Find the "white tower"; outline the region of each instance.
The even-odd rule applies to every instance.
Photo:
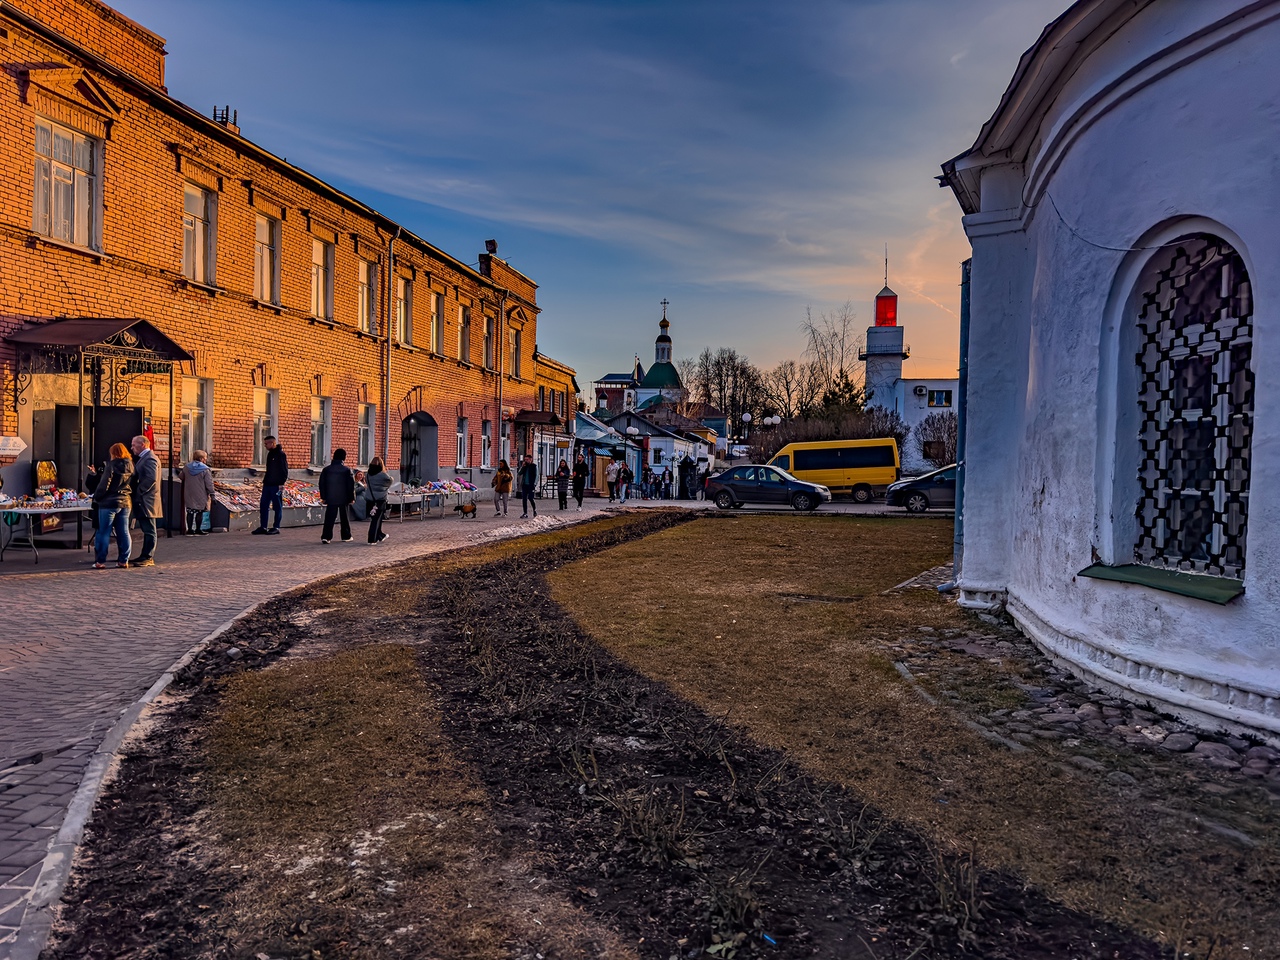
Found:
[[[864,363],[864,386],[867,406],[879,406],[892,410],[898,409],[897,386],[902,377],[903,361],[909,357],[909,351],[904,345],[904,329],[897,325],[897,295],[887,285],[887,261],[886,257],[886,284],[875,299],[875,325],[867,329],[865,349],[858,356]]]

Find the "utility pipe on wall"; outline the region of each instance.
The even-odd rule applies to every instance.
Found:
[[[394,242],[401,234],[401,227],[397,226],[395,233],[388,238],[386,277],[386,325],[384,331],[385,339],[383,404],[384,410],[383,414],[384,426],[382,442],[382,457],[384,464],[389,463],[389,447],[391,416],[391,377],[392,333],[394,322]]]

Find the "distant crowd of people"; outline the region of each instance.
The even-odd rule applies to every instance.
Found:
[[[154,566],[158,523],[163,514],[160,484],[160,464],[146,436],[134,436],[129,447],[116,442],[102,467],[90,466],[85,482],[94,506],[94,568],[105,569],[113,537],[117,546],[117,568]],[[318,491],[325,508],[320,543],[331,544],[336,524],[343,542],[353,541],[350,512],[355,506],[368,523],[367,542],[373,546],[389,539],[382,527],[393,480],[382,459],[375,456],[364,472],[346,466],[347,450],[338,447],[318,477]],[[274,435],[263,438],[266,453],[259,504],[259,522],[253,535],[279,535],[283,516],[283,492],[289,476],[288,458]],[[196,450],[183,469],[183,501],[186,535],[203,537],[214,494],[213,476],[204,450]],[[604,471],[609,502],[627,503],[628,498],[671,499],[674,492],[672,471],[645,469],[638,483],[626,462],[613,457]],[[522,508],[521,518],[537,517],[538,466],[528,453],[514,473],[506,460],[500,460],[491,482],[495,516],[507,516],[512,487],[518,487]],[[567,509],[571,494],[580,512],[591,472],[584,456],[579,454],[572,466],[562,458],[553,476],[560,511]],[[132,559],[131,520],[136,522],[143,543],[138,557]]]

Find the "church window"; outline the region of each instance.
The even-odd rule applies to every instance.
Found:
[[[1251,369],[1252,299],[1249,279],[1241,255],[1226,241],[1204,233],[1178,239],[1155,255],[1143,272],[1135,300],[1138,445],[1135,560],[1149,566],[1235,578],[1244,577],[1255,376]]]

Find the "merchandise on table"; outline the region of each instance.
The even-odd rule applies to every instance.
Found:
[[[238,481],[214,479],[214,499],[230,511],[238,513],[251,512],[259,508],[262,490],[262,482],[249,479]],[[283,506],[287,508],[303,508],[322,506],[322,501],[315,485],[307,481],[291,479],[287,481],[282,489]]]

